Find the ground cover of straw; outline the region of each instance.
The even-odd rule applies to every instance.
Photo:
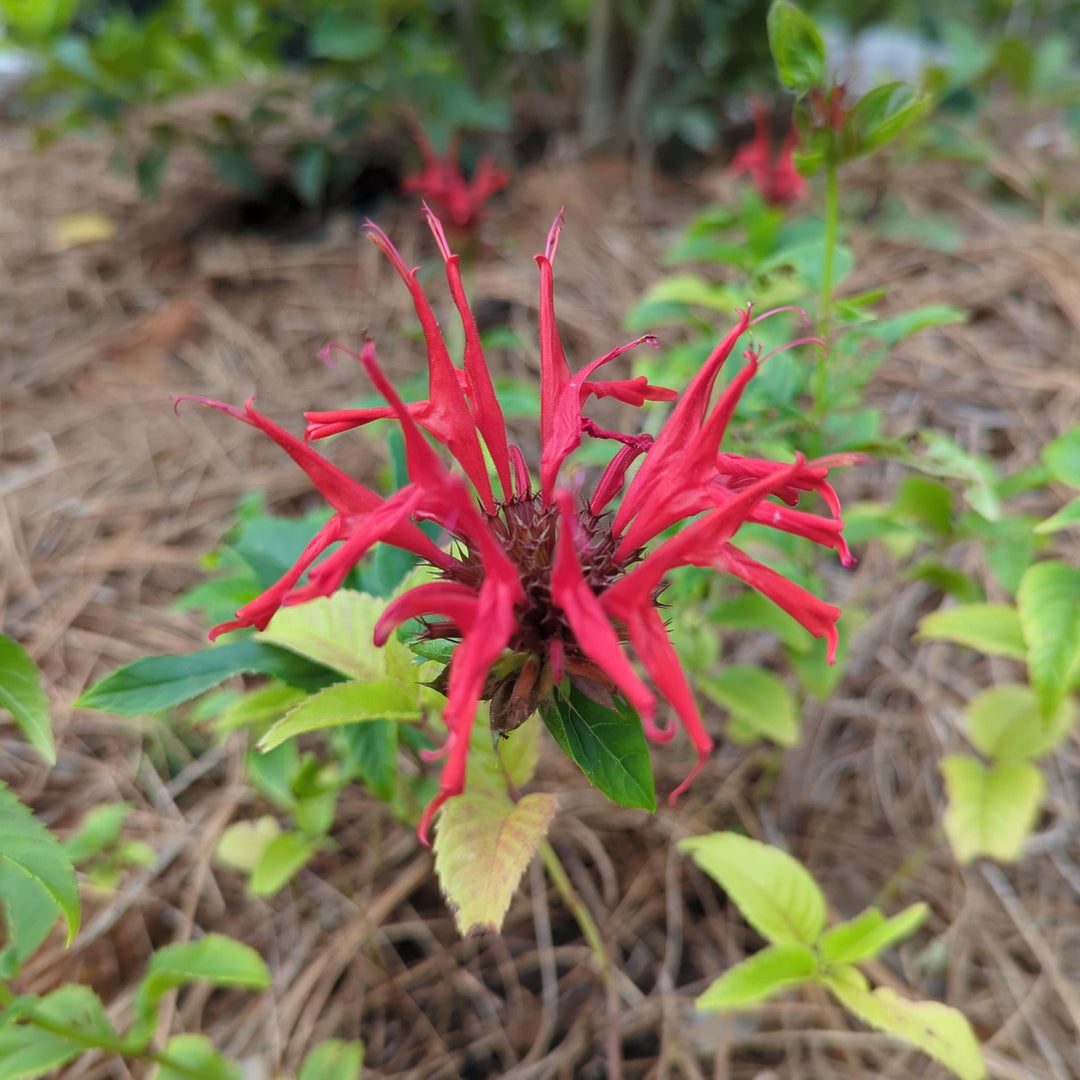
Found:
[[[690,1003],[711,978],[760,946],[716,888],[674,851],[678,837],[733,826],[793,851],[821,881],[838,916],[927,899],[933,913],[918,938],[871,969],[875,980],[961,1007],[986,1045],[991,1075],[1016,1080],[1080,1076],[1080,749],[1074,739],[1048,767],[1050,797],[1039,833],[1019,867],[956,867],[940,832],[939,756],[960,746],[958,707],[979,688],[1009,673],[950,647],[912,645],[916,620],[941,601],[927,584],[898,580],[886,552],[871,546],[851,575],[836,575],[838,595],[869,610],[838,694],[806,712],[801,746],[785,754],[723,745],[680,805],[651,815],[612,807],[554,752],[541,768],[540,786],[562,793],[552,840],[604,934],[619,973],[605,993],[578,927],[534,866],[499,935],[460,940],[437,888],[428,853],[361,790],[345,793],[333,834],[336,844],[271,901],[257,900],[212,859],[216,840],[230,823],[266,811],[243,781],[243,736],[215,746],[206,734],[71,710],[87,682],[136,657],[197,648],[204,628],[170,604],[200,577],[196,562],[227,530],[240,497],[257,489],[283,513],[314,507],[306,478],[274,447],[243,426],[194,407],[174,417],[169,395],[194,392],[238,403],[256,392],[261,409],[297,430],[301,408],[331,408],[362,391],[356,366],[323,367],[315,353],[327,339],[356,343],[366,329],[394,374],[415,373],[423,365],[404,288],[346,214],[282,236],[223,229],[223,199],[196,161],[181,163],[159,205],[138,203],[127,180],[108,171],[105,144],[66,142],[34,157],[24,130],[0,131],[0,598],[5,630],[26,644],[45,672],[59,744],[59,764],[49,773],[10,728],[0,728],[0,775],[62,835],[92,806],[123,799],[135,804],[128,827],[158,852],[153,868],[129,874],[114,893],[85,892],[85,929],[69,951],[55,938],[26,969],[19,989],[44,992],[71,978],[91,984],[121,1016],[151,949],[216,929],[254,945],[274,969],[274,989],[264,996],[185,993],[166,1018],[172,1031],[200,1031],[244,1063],[248,1080],[294,1069],[306,1049],[327,1035],[364,1039],[371,1078],[604,1077],[604,1045],[621,1040],[625,1077],[846,1078],[941,1076],[941,1070],[884,1036],[862,1030],[819,994],[794,995],[739,1018],[697,1017]],[[938,427],[1011,469],[1032,464],[1042,443],[1080,420],[1080,234],[1001,211],[963,187],[958,166],[910,166],[892,178],[877,163],[848,180],[901,193],[913,215],[945,214],[962,237],[950,253],[856,229],[857,290],[888,285],[894,310],[937,299],[971,308],[971,322],[919,334],[893,353],[871,387],[892,431]],[[661,254],[721,182],[718,171],[644,192],[623,167],[557,154],[518,174],[483,230],[492,253],[473,272],[472,296],[535,342],[537,278],[532,258],[560,201],[568,218],[557,266],[559,316],[568,347],[580,363],[626,338],[619,319],[662,270]],[[436,258],[412,207],[389,200],[377,212],[411,263]],[[55,222],[91,210],[117,222],[113,240],[55,251]],[[363,479],[374,476],[384,453],[376,437],[337,442],[333,456]],[[901,472],[877,464],[843,480],[846,498],[886,497]],[[684,776],[691,752],[680,743],[653,752],[661,791]],[[62,1072],[66,1080],[132,1076],[117,1062],[90,1055]],[[531,381],[539,364],[533,346],[525,356],[495,355],[494,364]],[[769,645],[756,638],[725,642],[731,659],[769,658]],[[1001,182],[1022,187],[1023,169],[1005,155]]]

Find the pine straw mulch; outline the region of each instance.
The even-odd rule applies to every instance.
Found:
[[[674,852],[678,837],[734,826],[793,851],[820,880],[839,916],[926,899],[933,913],[919,936],[872,967],[874,980],[962,1007],[987,1045],[991,1075],[1010,1080],[1080,1076],[1080,820],[1080,751],[1074,739],[1048,766],[1050,792],[1039,832],[1019,867],[955,866],[938,826],[943,796],[935,761],[961,744],[958,706],[980,687],[1012,670],[948,647],[911,645],[916,620],[941,601],[926,584],[899,582],[885,553],[873,546],[837,589],[868,610],[838,695],[807,711],[801,747],[784,755],[723,745],[680,806],[650,815],[611,807],[553,753],[538,781],[563,797],[552,840],[601,929],[616,965],[605,985],[573,919],[533,866],[500,935],[460,940],[432,877],[430,855],[361,790],[342,798],[335,843],[271,902],[246,897],[240,879],[211,861],[216,840],[231,821],[264,812],[243,780],[241,737],[193,756],[191,735],[71,709],[88,681],[135,657],[196,648],[204,628],[169,604],[200,577],[195,563],[226,531],[240,496],[258,489],[279,510],[313,506],[306,478],[251,430],[194,406],[174,417],[169,395],[195,392],[238,403],[257,391],[261,408],[296,429],[299,411],[351,399],[361,386],[353,364],[326,369],[314,354],[328,338],[355,344],[366,329],[393,370],[415,372],[421,362],[404,288],[346,216],[290,241],[225,233],[207,224],[206,207],[222,197],[193,164],[179,170],[161,206],[138,205],[124,181],[107,173],[103,146],[67,143],[31,157],[18,130],[0,138],[0,271],[4,275],[0,476],[4,630],[25,643],[45,671],[59,742],[59,765],[49,773],[8,727],[3,730],[0,776],[63,834],[92,806],[124,798],[135,806],[128,826],[157,851],[157,862],[106,896],[85,890],[86,924],[70,951],[57,938],[28,965],[19,989],[45,992],[67,978],[91,983],[120,1018],[151,949],[216,929],[253,944],[271,963],[275,986],[266,996],[186,991],[168,1013],[170,1031],[200,1031],[244,1063],[246,1080],[292,1071],[307,1048],[326,1035],[364,1038],[369,1076],[418,1080],[459,1077],[605,1077],[605,1046],[620,1045],[626,1078],[847,1078],[942,1076],[942,1070],[886,1037],[860,1029],[819,993],[796,994],[741,1017],[696,1016],[690,1002],[709,980],[760,945],[713,884]],[[1031,464],[1045,439],[1080,420],[1080,242],[1076,231],[1012,221],[964,192],[953,167],[913,169],[894,183],[916,213],[945,212],[967,236],[955,253],[860,236],[859,289],[888,283],[893,307],[941,299],[971,307],[971,323],[922,333],[898,348],[875,380],[874,395],[894,431],[939,427],[1011,468]],[[536,272],[531,260],[560,201],[569,221],[558,256],[558,306],[567,345],[579,360],[621,341],[620,316],[661,271],[660,256],[702,196],[674,186],[642,202],[617,166],[551,162],[519,176],[484,231],[497,253],[476,268],[471,293],[518,327],[530,353],[495,360],[526,378],[535,377]],[[51,222],[92,209],[117,221],[115,240],[58,252],[48,246]],[[412,262],[435,257],[412,209],[387,202],[378,216]],[[335,443],[335,457],[362,478],[373,477],[385,453],[376,440]],[[900,470],[876,465],[844,479],[849,498],[887,495]],[[62,1072],[69,1080],[142,1075],[138,1067],[88,1056]],[[653,753],[661,792],[684,776],[689,754],[679,743]],[[729,657],[762,656],[761,641],[726,642]]]

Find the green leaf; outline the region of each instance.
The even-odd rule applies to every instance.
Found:
[[[959,605],[932,613],[920,621],[916,636],[917,640],[932,640],[947,641],[974,649],[989,655],[1002,656],[1019,660],[1027,660],[1027,648],[1017,610],[1010,605],[989,603]]]
[[[1044,794],[1045,780],[1039,769],[1028,761],[1003,761],[988,768],[976,759],[961,755],[951,755],[941,761],[940,768],[944,778],[948,800],[943,824],[957,860],[964,864],[982,855],[1001,861],[1013,861],[1017,858],[1036,821]]]
[[[220,714],[215,725],[217,733],[224,733],[247,727],[259,727],[280,718],[296,705],[305,700],[309,695],[300,689],[276,682],[246,693],[238,700],[228,705]]]
[[[44,942],[61,914],[60,908],[37,879],[29,876],[13,863],[0,858],[0,909],[2,907],[5,945],[0,951],[0,980],[14,979],[25,960]]]
[[[859,134],[858,153],[862,154],[869,153],[892,140],[915,121],[926,109],[928,102],[918,94],[908,83],[894,82],[876,87],[857,102],[852,111],[852,117]]]
[[[910,936],[925,920],[928,910],[926,903],[916,903],[888,920],[878,908],[869,908],[854,919],[832,927],[823,934],[819,946],[821,958],[826,964],[857,963],[877,956],[896,943]]]
[[[1017,606],[1019,619],[1027,645],[1029,674],[1044,717],[1049,717],[1057,710],[1075,668],[1080,661],[1080,570],[1057,561],[1043,561],[1035,564],[1024,573],[1017,594]]]
[[[27,651],[20,645],[4,635],[0,635],[0,707],[9,711],[16,725],[27,739],[38,751],[50,766],[55,764],[56,756],[47,699],[41,683],[40,673]]]
[[[813,21],[798,8],[784,0],[775,0],[768,11],[767,24],[769,45],[781,83],[798,94],[803,94],[815,88],[824,86],[826,74],[826,56],[823,41]]]
[[[297,1076],[297,1080],[361,1080],[364,1057],[364,1048],[362,1042],[328,1039],[318,1045],[305,1056]]]
[[[814,638],[795,619],[758,592],[748,589],[731,599],[717,604],[709,612],[710,621],[714,624],[737,629],[763,629],[772,631],[786,647],[800,653],[806,653],[811,647]]]
[[[385,802],[392,802],[397,788],[398,764],[399,724],[388,720],[372,720],[362,723],[348,725],[340,730],[338,735],[344,748],[343,763],[348,775],[358,776],[377,798]]]
[[[818,885],[796,859],[780,850],[736,833],[719,832],[681,841],[678,846],[681,852],[690,854],[697,865],[719,883],[750,925],[774,945],[813,945],[821,934],[826,922],[826,901]]]
[[[819,968],[813,950],[802,944],[785,945],[771,945],[729,969],[695,1000],[695,1008],[704,1011],[740,1009],[756,1005],[812,978]]]
[[[253,870],[249,885],[252,894],[261,897],[272,896],[282,889],[307,863],[318,849],[318,841],[303,836],[295,832],[285,832],[272,839],[264,848]]]
[[[615,710],[607,709],[571,686],[569,693],[557,690],[554,703],[540,709],[544,722],[564,753],[577,763],[589,780],[610,799],[623,806],[655,810],[655,789],[649,754],[640,719],[630,705],[619,694],[614,698]]]
[[[179,1034],[169,1039],[164,1048],[164,1055],[181,1068],[175,1068],[162,1064],[153,1072],[153,1080],[191,1080],[191,1074],[188,1070],[195,1070],[204,1080],[240,1080],[241,1071],[238,1065],[230,1062],[215,1050],[207,1037],[196,1034]]]
[[[374,58],[383,48],[386,42],[386,29],[357,14],[329,9],[320,11],[311,30],[309,45],[311,55],[331,60],[360,61]]]
[[[961,480],[965,484],[964,497],[971,507],[980,515],[989,521],[999,521],[1004,514],[996,489],[998,477],[995,465],[987,459],[967,451],[946,435],[933,431],[924,431],[921,436],[923,454],[911,458],[911,464],[922,471],[934,475]]]
[[[271,727],[259,741],[258,748],[263,751],[270,750],[288,740],[306,732],[377,719],[400,720],[417,720],[421,718],[418,683],[406,684],[392,678],[381,678],[366,682],[351,682],[335,684],[304,700]]]
[[[0,1030],[0,1080],[29,1080],[51,1074],[86,1051],[85,1042],[45,1031],[29,1023],[8,1025]],[[46,997],[32,1009],[32,1014],[53,1023],[75,1028],[92,1040],[96,1037],[107,1044],[116,1039],[116,1033],[109,1022],[100,999],[87,987],[74,984],[67,984]]]
[[[796,744],[799,734],[799,716],[794,699],[779,676],[769,671],[749,665],[728,665],[715,675],[698,679],[699,688],[711,700],[730,711],[729,733],[736,742],[747,743],[763,737],[788,748]]]
[[[908,475],[899,484],[892,505],[897,512],[928,527],[939,535],[946,536],[952,532],[952,494],[945,485],[918,475]]]
[[[1054,439],[1044,447],[1041,457],[1055,479],[1074,488],[1080,489],[1080,424],[1066,433]]]
[[[39,883],[64,916],[68,929],[68,944],[73,939],[78,929],[80,914],[80,904],[75,873],[58,840],[16,797],[0,780],[0,862],[8,864]]]
[[[206,981],[218,987],[227,986],[262,990],[271,984],[271,976],[266,964],[255,950],[240,942],[220,934],[208,934],[197,942],[170,945],[158,950],[152,957],[137,992],[136,1009],[140,1019],[153,1016],[162,997],[173,988],[199,981]]]
[[[187,654],[145,658],[119,668],[83,693],[75,704],[79,707],[91,708],[130,717],[161,711],[194,698],[229,678],[242,673],[274,675],[286,682],[327,684],[317,671],[300,662],[291,653],[256,640],[246,639]]]
[[[499,931],[521,876],[545,835],[557,808],[557,795],[533,792],[515,804],[505,793],[468,790],[448,801],[443,808],[438,819],[434,844],[436,872],[442,889],[455,913],[458,929],[463,935],[486,930]]]
[[[1064,697],[1053,715],[1044,721],[1035,695],[1029,686],[1019,684],[1000,684],[980,692],[969,703],[965,711],[969,736],[973,745],[986,756],[998,760],[1020,760],[1038,757],[1052,751],[1076,721],[1076,705],[1070,697]]]
[[[867,329],[867,335],[879,339],[888,345],[894,345],[921,330],[929,327],[964,323],[968,321],[969,311],[951,304],[938,303],[922,305],[893,316],[886,317],[875,322]]]
[[[322,203],[332,159],[328,148],[319,142],[303,146],[296,156],[293,166],[294,185],[302,200],[309,206],[317,206]]]
[[[1034,531],[1040,535],[1051,534],[1080,522],[1080,497],[1077,497],[1048,518],[1039,523],[1034,527]]]
[[[268,845],[281,834],[281,829],[277,819],[270,815],[264,815],[253,821],[246,820],[233,823],[224,830],[215,849],[215,858],[227,867],[249,874],[255,869]]]
[[[258,640],[280,645],[359,682],[364,682],[389,676],[404,682],[415,681],[416,671],[409,648],[392,634],[384,647],[378,649],[373,642],[374,626],[388,605],[386,600],[351,590],[339,590],[328,597],[321,597],[300,605],[280,609],[263,632],[257,635]]]
[[[870,1027],[896,1035],[915,1046],[951,1070],[962,1080],[982,1080],[986,1073],[979,1045],[966,1018],[957,1010],[937,1002],[912,1001],[902,998],[886,987],[871,991],[865,977],[854,968],[845,967],[823,978],[823,982],[845,1007]]]
[[[114,803],[93,808],[85,816],[77,832],[63,842],[63,850],[72,863],[78,865],[111,847],[118,841],[123,825],[132,808],[130,803]]]

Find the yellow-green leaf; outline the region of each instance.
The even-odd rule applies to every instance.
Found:
[[[442,889],[454,911],[459,931],[463,934],[500,929],[514,892],[523,873],[545,835],[557,808],[557,795],[542,793],[529,794],[515,804],[506,794],[485,790],[467,791],[447,802],[438,819],[434,845],[436,870]]]
[[[362,682],[389,676],[404,681],[411,681],[412,659],[410,650],[393,635],[381,649],[374,646],[373,635],[375,625],[387,605],[387,600],[350,590],[339,590],[330,596],[315,599],[300,605],[280,609],[257,639],[277,644]]]
[[[249,874],[254,870],[267,846],[281,834],[281,828],[276,818],[270,815],[264,815],[256,820],[235,822],[223,832],[215,849],[215,858],[225,866]]]
[[[1072,698],[1064,697],[1052,715],[1044,720],[1034,692],[1024,684],[1000,684],[980,692],[969,703],[965,711],[969,736],[973,745],[986,756],[998,760],[1019,760],[1038,757],[1051,751],[1072,727],[1076,719],[1076,707]]]
[[[940,767],[945,780],[948,802],[943,823],[958,862],[966,863],[981,855],[1003,861],[1016,860],[1035,823],[1044,794],[1045,780],[1039,769],[1028,761],[1004,761],[988,768],[976,759],[961,755],[952,755],[942,760]]]
[[[916,637],[920,640],[945,640],[991,655],[1001,656],[1024,661],[1027,657],[1027,647],[1017,611],[1011,605],[990,603],[972,603],[944,609],[926,616],[920,621]]]
[[[805,945],[771,945],[729,969],[696,999],[695,1008],[704,1011],[715,1011],[747,1008],[765,1001],[787,989],[805,982],[816,974],[818,965],[813,951]]]
[[[361,721],[381,719],[398,720],[418,720],[421,716],[418,686],[385,677],[364,682],[337,683],[303,700],[272,726],[259,741],[258,748],[265,752],[302,733]]]
[[[1018,615],[1026,642],[1029,673],[1044,717],[1049,717],[1056,711],[1080,658],[1080,570],[1061,562],[1047,561],[1037,563],[1024,573],[1017,594]]]
[[[853,967],[844,967],[822,979],[824,983],[848,1010],[871,1027],[897,1036],[915,1046],[951,1070],[962,1080],[981,1080],[987,1074],[980,1047],[968,1021],[959,1011],[941,1003],[930,1001],[912,1001],[901,997],[886,987],[871,991],[865,977]]]
[[[878,908],[870,908],[853,919],[830,928],[822,936],[819,946],[820,956],[827,964],[846,963],[857,963],[876,956],[895,943],[909,936],[919,927],[926,917],[929,907],[924,903],[916,903],[888,920]]]
[[[764,938],[777,945],[813,945],[821,934],[826,922],[826,905],[824,896],[815,881],[796,859],[780,850],[736,833],[720,832],[681,840],[679,851],[690,854],[696,864],[719,883],[745,918]]]

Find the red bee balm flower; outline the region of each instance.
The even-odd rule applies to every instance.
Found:
[[[759,350],[747,349],[745,366],[712,401],[720,368],[754,321],[748,308],[713,351],[682,397],[643,378],[601,380],[600,369],[649,336],[619,347],[572,374],[555,321],[552,266],[562,226],[561,213],[550,231],[540,265],[541,449],[538,488],[534,485],[520,448],[511,444],[464,291],[458,258],[451,253],[440,222],[427,210],[428,221],[444,260],[449,289],[464,328],[464,367],[454,366],[422,287],[383,232],[370,222],[365,228],[411,291],[428,350],[429,399],[406,404],[382,373],[370,342],[357,357],[388,404],[381,408],[308,413],[307,437],[316,439],[385,418],[396,418],[404,433],[409,484],[385,501],[331,464],[303,441],[256,412],[197,398],[265,432],[293,457],[337,511],[287,575],[210,635],[241,627],[264,628],[279,607],[334,592],[359,560],[380,540],[405,549],[439,569],[439,579],[413,588],[390,603],[374,631],[379,646],[406,620],[421,618],[423,638],[458,641],[448,668],[445,745],[432,757],[445,757],[440,790],[418,825],[423,842],[439,806],[463,790],[471,728],[479,700],[491,698],[492,729],[505,732],[519,726],[567,676],[600,697],[619,691],[640,714],[646,735],[659,743],[674,737],[675,727],[658,725],[656,691],[670,703],[698,753],[698,762],[672,800],[692,781],[713,747],[656,603],[667,572],[689,564],[733,575],[768,597],[836,651],[839,610],[751,558],[731,542],[743,522],[756,522],[836,549],[845,565],[852,564],[827,468],[856,460],[852,455],[817,461],[772,462],[720,452],[721,440],[741,394],[759,366]],[[612,397],[631,404],[678,399],[658,437],[605,431],[582,413],[592,397]],[[560,481],[561,466],[585,436],[612,441],[616,449],[589,497]],[[831,517],[794,509],[804,491],[822,494]],[[435,521],[452,541],[449,551],[431,541],[415,523]],[[451,471],[423,433],[445,446],[462,471]],[[692,517],[690,524],[646,553],[647,545],[672,526]],[[630,645],[653,686],[646,684],[627,654]],[[313,569],[315,559],[336,543],[338,548]]]
[[[459,165],[456,141],[452,142],[445,155],[440,157],[428,138],[418,130],[414,136],[423,156],[424,164],[421,170],[405,178],[403,185],[404,190],[418,192],[425,200],[434,204],[453,228],[463,231],[474,229],[484,215],[484,206],[491,197],[503,189],[509,181],[509,174],[496,166],[490,156],[481,157],[470,180],[466,180]]]
[[[731,165],[731,172],[734,177],[748,172],[759,192],[766,201],[774,205],[785,206],[800,200],[806,193],[806,181],[796,170],[792,159],[797,140],[795,129],[790,130],[774,158],[768,112],[762,102],[755,102],[753,106],[755,129],[754,139],[737,150]]]

